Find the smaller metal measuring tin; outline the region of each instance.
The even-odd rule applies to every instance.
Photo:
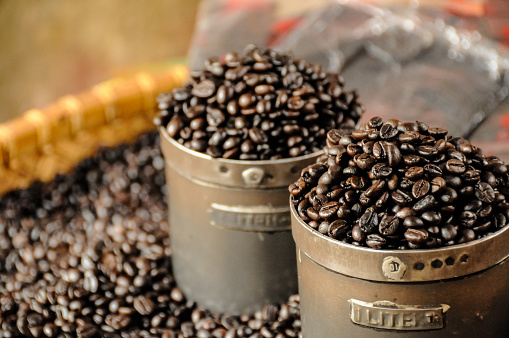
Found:
[[[297,292],[297,277],[295,257],[295,246],[291,234],[290,213],[287,201],[288,195],[288,185],[298,177],[300,169],[314,162],[322,152],[315,153],[295,158],[263,161],[229,160],[217,159],[184,147],[170,137],[164,128],[160,128],[162,151],[165,157],[168,192],[169,216],[171,230],[172,262],[176,281],[187,297],[205,309],[236,314],[251,313],[269,303],[280,303],[286,301],[290,295]]]

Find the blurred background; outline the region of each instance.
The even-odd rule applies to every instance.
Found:
[[[77,93],[113,77],[127,75],[142,70],[157,71],[176,59],[185,57],[192,35],[199,0],[162,0],[150,1],[128,0],[84,0],[72,1],[60,0],[22,1],[0,1],[0,123],[11,119],[32,108],[41,108],[64,95]]]
[[[173,63],[188,61],[193,68],[209,53],[214,55],[249,42],[270,43],[288,48],[305,47],[303,53],[310,49],[305,41],[302,27],[317,28],[317,21],[333,33],[337,32],[334,19],[341,21],[342,12],[330,12],[327,6],[335,5],[339,9],[344,0],[162,0],[153,1],[123,0],[78,0],[74,1],[56,0],[34,1],[0,1],[0,44],[2,48],[0,55],[0,123],[21,115],[30,108],[42,108],[64,95],[79,93],[102,81],[121,76],[129,76],[141,71],[156,72],[163,70]],[[396,11],[408,11],[411,19],[416,12],[419,16],[417,21],[438,18],[455,27],[479,32],[502,48],[509,40],[509,0],[364,0],[358,2]],[[493,141],[493,126],[499,126],[507,110],[505,106],[498,110],[502,117],[488,121],[490,128],[475,137],[481,141]],[[371,25],[370,14],[362,23],[371,29],[377,25]],[[365,93],[370,93],[354,80],[349,80]],[[378,38],[367,43],[379,43]],[[351,77],[363,80],[354,73]],[[412,38],[411,32],[403,38]],[[358,20],[358,10],[353,17]],[[318,37],[328,36],[328,31]]]

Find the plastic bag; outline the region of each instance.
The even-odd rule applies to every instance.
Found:
[[[355,1],[331,1],[317,5],[293,18],[297,22],[280,36],[275,28],[281,21],[289,19],[277,11],[276,5],[290,0],[277,2],[250,0],[204,0],[189,58],[192,68],[200,68],[205,58],[232,50],[242,50],[245,45],[252,43],[285,51],[291,50],[295,55],[320,64],[329,71],[341,71],[348,89],[358,88],[360,100],[367,108],[363,121],[377,115],[385,119],[394,118],[410,121],[415,120],[424,121],[431,125],[448,128],[452,135],[471,136],[482,123],[489,118],[507,95],[509,61],[505,54],[494,42],[484,38],[476,31],[458,29],[446,23],[455,22],[461,25],[463,21],[451,19],[451,14],[441,15],[441,9],[416,9],[408,8],[393,10],[379,8]]]

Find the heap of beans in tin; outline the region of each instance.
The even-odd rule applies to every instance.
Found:
[[[183,87],[158,97],[160,113],[155,120],[156,124],[165,127],[169,135],[187,148],[218,158],[250,160],[264,160],[295,157],[321,150],[325,145],[327,129],[339,128],[353,130],[365,108],[357,101],[357,91],[344,91],[344,81],[338,73],[326,73],[319,64],[310,64],[304,60],[268,49],[264,50],[249,45],[241,54],[230,52],[221,58],[215,57],[206,60],[204,70],[193,71],[190,78]]]
[[[408,123],[393,119],[384,122],[380,117],[374,117],[350,135],[344,135],[338,130],[328,131],[326,152],[316,163],[303,169],[300,178],[288,188],[299,215],[309,226],[323,234],[344,242],[376,249],[425,249],[464,243],[483,237],[504,227],[509,219],[509,205],[507,198],[509,191],[508,166],[496,156],[486,157],[482,151],[463,138],[449,136],[447,129],[433,128],[422,122]]]

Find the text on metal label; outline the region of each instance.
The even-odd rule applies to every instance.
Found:
[[[436,306],[402,305],[387,301],[382,301],[370,303],[354,299],[350,299],[350,317],[353,322],[360,325],[379,329],[408,331],[423,330],[432,330],[443,329],[445,320],[445,313],[450,307],[444,304]]]
[[[232,206],[212,203],[210,208],[211,218],[211,224],[218,227],[244,231],[284,231],[291,229],[291,221],[289,207],[254,206]]]

